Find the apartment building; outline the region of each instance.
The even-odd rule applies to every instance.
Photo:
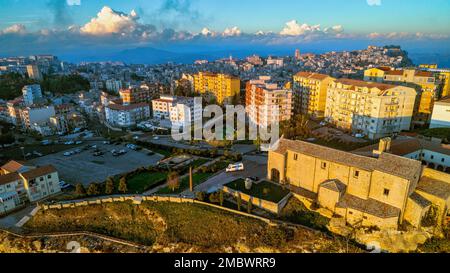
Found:
[[[442,99],[436,102],[435,102],[433,110],[432,118],[431,119],[430,128],[450,128],[450,96]]]
[[[253,123],[260,126],[267,127],[273,122],[278,123],[282,121],[290,120],[292,113],[292,90],[281,87],[276,83],[271,83],[271,76],[260,76],[259,79],[247,82],[246,87],[246,111],[249,118]],[[273,112],[275,107],[279,111]]]
[[[39,67],[36,65],[26,65],[27,73],[30,79],[32,79],[40,81],[43,79],[42,73],[40,71]]]
[[[105,83],[105,86],[107,90],[112,92],[117,93],[122,89],[122,82],[119,80],[111,79],[107,79]]]
[[[269,151],[268,166],[268,179],[284,184],[300,200],[308,207],[315,204],[342,217],[351,225],[360,226],[377,227],[383,229],[397,229],[398,225],[406,221],[416,227],[420,227],[422,220],[427,214],[432,206],[437,208],[438,224],[444,223],[449,210],[450,194],[450,175],[422,167],[421,162],[414,160],[382,152],[378,158],[367,157],[306,142],[289,140],[281,138],[276,147]]]
[[[231,103],[235,97],[239,96],[240,92],[240,79],[236,77],[230,75],[209,73],[210,72],[200,72],[194,75],[194,91],[201,94],[208,95],[216,100],[218,104],[224,104]]]
[[[20,113],[23,105],[23,97],[18,97],[17,99],[11,100],[7,102],[8,114],[10,118],[11,123],[18,127],[20,127],[22,126],[22,122],[21,115]]]
[[[28,106],[30,107],[25,107],[20,110],[20,114],[22,122],[22,126],[24,130],[27,130],[32,129],[33,124],[45,123],[49,122],[50,118],[50,117],[55,116],[55,110],[54,106]]]
[[[127,89],[123,89],[119,91],[120,96],[121,100],[122,98],[123,104],[130,104],[141,103],[145,102],[146,103],[150,103],[152,100],[154,95],[158,93],[155,89],[156,88],[151,88],[147,85],[143,85],[139,87],[131,87]]]
[[[365,71],[365,75],[364,79],[367,81],[372,81],[404,85],[410,87],[416,88],[418,94],[413,118],[413,124],[422,126],[430,122],[431,117],[435,100],[437,100],[440,96],[441,91],[440,80],[436,76],[436,75],[429,71],[424,71],[413,69],[396,70],[386,67],[382,67],[378,68],[373,68]]]
[[[23,100],[26,106],[30,106],[34,104],[42,101],[42,94],[41,87],[39,84],[35,84],[33,85],[27,85],[22,88]]]
[[[339,79],[331,82],[328,87],[325,114],[326,121],[340,128],[350,132],[363,134],[372,139],[376,139],[395,134],[410,129],[416,95],[416,91],[412,88],[401,86],[397,86],[379,83],[372,83],[363,81],[346,79]]]
[[[195,120],[202,120],[202,108],[196,109],[194,106],[194,98],[181,97],[171,96],[162,96],[158,99],[152,100],[152,109],[154,118],[160,120],[170,120],[171,124],[177,126],[182,126]]]
[[[325,113],[328,84],[335,79],[327,75],[315,73],[307,72],[300,72],[293,76],[294,109],[294,113],[301,114],[309,115],[316,118],[323,118]]]
[[[38,167],[15,161],[10,161],[1,167],[0,168],[0,214],[5,214],[19,207],[28,202],[35,202],[43,199],[47,197],[61,192],[58,173],[54,167],[50,165]]]
[[[123,105],[119,104],[110,104],[105,107],[105,112],[106,120],[109,124],[113,126],[124,127],[130,127],[135,126],[138,122],[146,120],[150,118],[150,107],[148,103],[138,103],[136,104]]]

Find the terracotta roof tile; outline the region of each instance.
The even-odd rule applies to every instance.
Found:
[[[14,181],[20,180],[21,179],[18,173],[15,172],[4,175],[0,175],[0,185],[2,185],[10,183]]]
[[[36,178],[42,176],[52,173],[57,172],[56,168],[55,167],[51,165],[46,165],[48,166],[39,167],[23,173],[21,173],[22,176],[27,179],[27,180]]]

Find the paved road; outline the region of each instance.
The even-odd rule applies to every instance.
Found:
[[[195,187],[195,191],[203,191],[207,192],[216,190],[225,184],[233,181],[240,178],[253,177],[257,177],[261,179],[267,177],[267,156],[244,156],[243,159],[245,170],[239,172],[227,173],[224,171],[212,177],[203,183]]]

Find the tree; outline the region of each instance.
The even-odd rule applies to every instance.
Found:
[[[240,211],[241,210],[241,206],[242,202],[240,194],[238,194],[237,197],[237,202],[238,210]]]
[[[251,214],[252,208],[252,200],[249,200],[249,201],[247,205],[247,211],[250,215]]]
[[[197,200],[202,201],[206,200],[205,199],[205,193],[203,192],[197,192],[196,195]]]
[[[119,182],[119,184],[118,188],[119,192],[125,193],[128,192],[128,188],[127,181],[126,177],[122,177]]]
[[[84,184],[77,184],[76,186],[75,193],[79,196],[84,196],[86,193],[86,191],[83,185]]]
[[[4,145],[11,144],[15,142],[15,138],[13,134],[12,133],[9,133],[5,134],[1,134],[0,137],[0,143],[3,149]]]
[[[209,200],[212,203],[220,203],[220,197],[219,195],[221,194],[216,193],[212,193],[211,195],[210,193]]]
[[[106,182],[105,189],[105,193],[108,195],[113,194],[115,189],[114,184],[114,179],[111,177],[109,177]]]
[[[170,172],[168,175],[167,182],[168,188],[173,191],[174,191],[179,188],[180,185],[179,180],[179,176],[177,172]]]
[[[98,185],[97,183],[93,183],[89,185],[87,192],[87,194],[91,196],[95,195],[99,195],[100,194],[100,190]]]
[[[220,190],[219,195],[220,206],[223,206],[224,200],[224,194],[223,190]]]

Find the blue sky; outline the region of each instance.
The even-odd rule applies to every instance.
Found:
[[[287,21],[294,19],[313,25],[320,24],[325,26],[342,24],[348,31],[359,33],[382,32],[422,32],[450,34],[450,0],[383,0],[379,6],[369,6],[366,0],[233,0],[223,1],[211,0],[180,1],[190,3],[190,11],[197,13],[198,17],[191,21],[189,25],[184,25],[183,30],[198,31],[203,27],[220,30],[230,26],[237,26],[244,31],[248,32],[265,31],[279,31]],[[43,0],[0,0],[0,29],[19,23],[30,29],[60,27],[53,23],[54,9],[50,3],[59,1]],[[159,20],[155,20],[154,15],[166,0],[137,0],[133,1],[113,0],[80,0],[80,5],[67,6],[71,23],[81,25],[86,23],[100,11],[103,6],[109,6],[115,10],[128,12],[134,9],[142,14],[142,22],[158,25]],[[168,14],[166,20],[168,25],[181,29],[181,25],[177,24],[177,20]],[[186,14],[180,21],[184,23],[191,14]]]
[[[199,50],[221,47],[247,48],[270,47],[295,47],[323,49],[353,49],[371,44],[398,44],[412,49],[431,51],[435,53],[450,52],[450,1],[446,0],[220,0],[67,0],[0,0],[0,54],[7,55],[39,53],[70,54],[100,51],[109,52],[140,47],[170,48],[175,51],[182,48],[195,48]]]

